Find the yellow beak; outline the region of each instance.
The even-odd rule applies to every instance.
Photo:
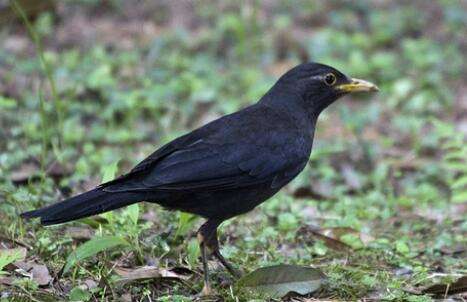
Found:
[[[352,78],[350,83],[338,85],[336,88],[341,91],[345,93],[362,92],[374,92],[379,91],[379,88],[374,84],[370,82],[363,80],[360,79]]]

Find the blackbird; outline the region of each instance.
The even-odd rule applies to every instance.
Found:
[[[21,214],[25,218],[40,217],[42,225],[59,224],[116,209],[141,201],[156,203],[168,209],[194,213],[207,219],[197,232],[205,275],[203,293],[208,294],[210,290],[207,261],[207,249],[233,275],[238,276],[237,272],[219,252],[217,229],[222,222],[232,217],[248,212],[272,196],[299,174],[307,164],[311,151],[316,122],[320,112],[346,93],[377,91],[377,87],[369,82],[349,77],[329,66],[313,62],[299,65],[286,72],[257,103],[213,121],[164,145],[138,164],[129,172],[109,182],[104,183],[92,190],[43,208]]]

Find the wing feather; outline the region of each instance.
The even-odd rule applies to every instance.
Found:
[[[204,191],[240,188],[262,183],[268,183],[272,186],[279,187],[287,183],[301,171],[307,161],[311,148],[311,140],[305,138],[303,131],[292,127],[286,122],[273,124],[266,122],[273,118],[280,122],[280,117],[275,115],[267,116],[268,111],[261,111],[259,115],[244,120],[259,120],[264,119],[263,127],[256,127],[256,132],[252,136],[250,124],[245,124],[243,119],[236,118],[232,115],[224,117],[175,140],[150,155],[127,174],[113,181],[102,185],[104,191],[114,192],[131,191],[160,191],[164,190],[175,191]],[[249,114],[256,114],[251,108]]]

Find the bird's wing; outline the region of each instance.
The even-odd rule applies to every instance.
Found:
[[[166,190],[173,191],[222,190],[243,187],[261,183],[270,183],[271,187],[280,187],[287,183],[305,167],[311,147],[306,138],[298,132],[287,128],[267,127],[256,127],[255,133],[251,133],[251,125],[243,123],[242,125],[235,124],[238,119],[223,121],[224,128],[220,131],[206,132],[177,140],[167,146],[162,148],[135,167],[130,173],[114,181],[103,185],[104,191],[112,192],[133,191],[153,191]]]
[[[239,143],[235,144],[215,144],[201,140],[186,148],[175,151],[161,160],[147,173],[143,177],[132,179],[106,187],[104,191],[142,191],[165,190],[174,191],[221,190],[239,188],[260,183],[270,183],[272,187],[279,187],[283,185],[300,172],[306,162],[306,158],[300,158],[293,152],[286,154],[277,146]]]
[[[140,162],[127,173],[120,176],[113,180],[104,183],[99,186],[101,188],[115,187],[116,186],[121,185],[127,182],[131,182],[141,178],[141,176],[145,174],[166,157],[178,150],[185,148],[198,139],[198,137],[202,136],[202,128],[201,128],[182,136],[168,143],[155,151],[143,160]]]

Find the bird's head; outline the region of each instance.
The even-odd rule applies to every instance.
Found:
[[[275,86],[279,88],[293,93],[300,96],[304,100],[305,104],[313,113],[318,114],[324,109],[340,97],[349,93],[360,92],[366,92],[379,91],[376,85],[367,81],[349,77],[332,67],[323,64],[315,63],[306,63],[297,66],[288,71],[280,78]]]

